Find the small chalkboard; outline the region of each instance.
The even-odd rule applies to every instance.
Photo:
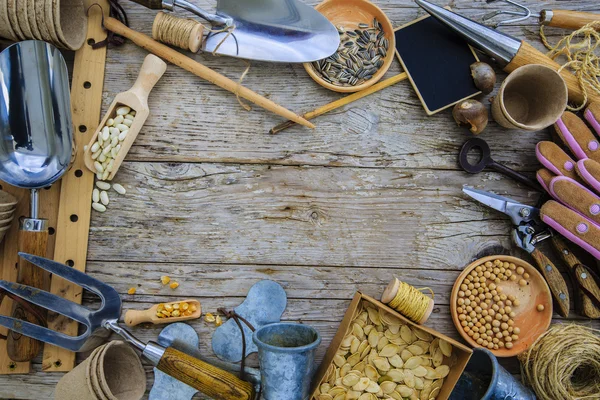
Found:
[[[481,93],[475,86],[470,70],[470,64],[479,61],[473,49],[459,36],[434,18],[427,15],[395,30],[396,46],[396,53],[411,83],[429,116],[454,105],[463,100],[477,95]]]

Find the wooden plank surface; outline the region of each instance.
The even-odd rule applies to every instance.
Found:
[[[509,253],[529,259],[510,244],[508,221],[501,215],[473,203],[460,194],[465,184],[507,195],[529,204],[536,204],[537,194],[493,172],[471,177],[459,170],[456,161],[459,147],[469,136],[468,131],[456,126],[449,111],[428,118],[407,81],[316,119],[316,131],[295,127],[272,137],[267,131],[282,120],[258,108],[246,113],[231,95],[171,65],[149,99],[151,114],[115,180],[128,188],[125,196],[112,195],[107,214],[92,213],[86,272],[114,286],[122,296],[125,309],[144,309],[157,302],[191,297],[200,300],[206,313],[240,304],[251,285],[262,279],[272,279],[283,285],[289,298],[284,320],[313,324],[324,337],[317,356],[320,361],[356,289],[378,298],[389,279],[394,275],[418,287],[430,286],[435,292],[436,307],[427,325],[458,340],[458,334],[451,321],[448,302],[452,284],[464,266],[482,254]],[[253,63],[244,85],[300,114],[341,96],[314,84],[301,66]],[[549,131],[530,133],[505,130],[492,122],[481,137],[489,142],[495,159],[532,176],[538,166],[534,154],[535,142],[551,137]],[[106,109],[116,94],[131,86],[146,53],[129,43],[108,53],[102,110]],[[55,384],[62,374],[44,374],[37,359],[32,374],[0,377],[0,398],[23,399],[51,398]],[[423,14],[410,0],[380,0],[376,1],[397,27]],[[235,80],[245,69],[244,61],[198,54],[196,59]],[[150,34],[153,13],[135,4],[123,1],[133,28]],[[457,11],[476,19],[501,5],[483,1],[458,0],[450,3]],[[526,40],[542,50],[533,18],[528,24],[501,28],[505,32]],[[593,0],[543,1],[543,8],[565,8],[599,12],[600,8]],[[198,319],[190,324],[199,332],[201,353],[211,359],[210,340],[214,327]],[[131,330],[142,340],[155,340],[162,327],[141,325]],[[176,291],[162,286],[158,278],[167,274],[182,284]],[[599,328],[599,321],[590,322],[573,314],[571,321]],[[566,31],[546,29],[550,41],[556,41]],[[515,359],[501,361],[512,373],[519,373]],[[97,305],[96,299],[86,293],[83,304]],[[196,4],[211,9],[215,2],[195,0]],[[541,2],[525,1],[536,10],[542,7]],[[149,386],[154,378],[150,367],[146,365]],[[386,76],[401,72],[396,63]],[[128,288],[137,287],[136,295],[126,295]]]

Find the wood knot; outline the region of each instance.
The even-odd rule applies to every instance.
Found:
[[[322,211],[318,209],[311,207],[308,211],[308,221],[312,224],[319,226],[321,226],[326,220],[326,214]]]

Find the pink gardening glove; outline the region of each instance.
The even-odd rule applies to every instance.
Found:
[[[541,209],[542,220],[566,238],[583,248],[596,258],[600,259],[600,193],[600,145],[598,139],[584,121],[571,112],[566,112],[554,125],[556,132],[578,161],[574,160],[555,143],[544,141],[537,144],[536,155],[538,159],[545,168],[538,171],[537,180],[556,201],[548,201]],[[600,134],[600,104],[594,103],[589,105],[583,116],[599,136]]]

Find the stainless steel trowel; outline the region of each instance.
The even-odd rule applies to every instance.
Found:
[[[213,31],[206,36],[202,45],[202,50],[216,54],[260,61],[294,63],[312,62],[332,55],[338,48],[340,41],[336,27],[319,12],[298,0],[217,0],[216,14],[211,14],[185,0],[130,0],[152,9],[172,11],[177,8],[185,9],[209,22],[213,27]]]

